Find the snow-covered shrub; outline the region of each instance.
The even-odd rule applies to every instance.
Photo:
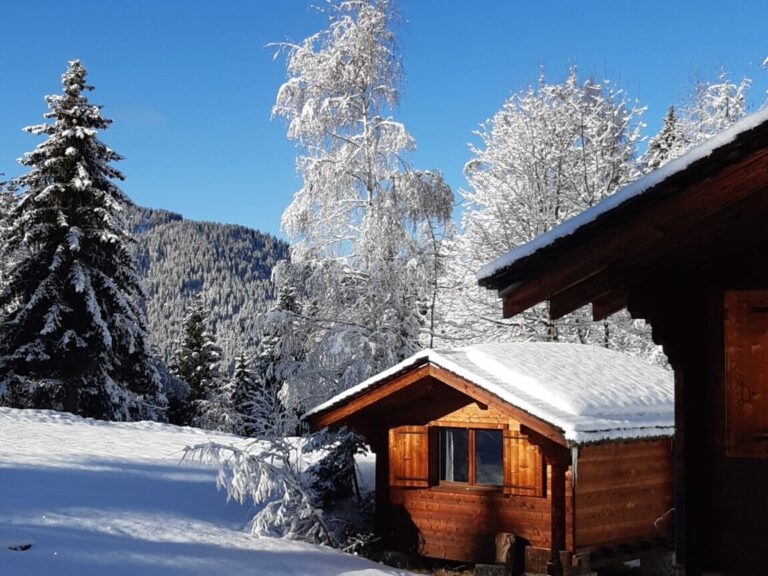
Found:
[[[326,514],[326,522],[334,532],[341,548],[345,551],[365,555],[375,540],[372,529],[375,507],[374,492],[362,492],[358,477],[355,456],[364,456],[369,452],[361,437],[345,428],[335,432],[321,431],[311,436],[308,447],[326,451],[325,456],[315,464],[308,468],[307,474],[311,476],[311,486],[319,504]]]
[[[250,501],[259,506],[251,521],[251,529],[254,535],[290,538],[357,552],[371,540],[369,526],[373,500],[360,492],[354,455],[368,452],[361,440],[349,431],[343,430],[337,433],[322,432],[303,438],[272,437],[251,442],[244,447],[211,442],[186,448],[183,460],[213,464],[218,469],[217,486],[226,490],[228,497],[242,503]]]

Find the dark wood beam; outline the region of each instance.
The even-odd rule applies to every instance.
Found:
[[[566,497],[565,486],[568,464],[564,459],[555,458],[546,462],[550,465],[551,477],[551,517],[550,534],[551,544],[550,559],[547,563],[547,576],[563,576],[563,569],[560,551],[566,551]]]
[[[605,272],[594,275],[549,298],[549,315],[552,320],[558,319],[573,311],[586,305],[609,292],[611,281],[611,275]]]
[[[551,514],[550,531],[550,559],[547,564],[547,576],[563,576],[563,566],[561,560],[561,553],[567,550],[566,539],[566,473],[571,463],[571,452],[567,447],[554,442],[550,439],[523,425],[520,432],[527,436],[530,443],[539,447],[551,472],[550,491]]]
[[[611,290],[592,301],[592,315],[594,321],[600,321],[605,319],[611,315],[627,307],[627,296],[625,292],[617,290]]]

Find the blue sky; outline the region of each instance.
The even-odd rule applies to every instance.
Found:
[[[317,0],[42,0],[18,2],[7,0],[0,3],[2,83],[0,94],[0,170],[15,176],[21,171],[14,160],[35,146],[38,140],[19,131],[22,126],[38,123],[45,110],[43,95],[59,91],[59,78],[70,58],[81,58],[96,89],[91,96],[116,123],[102,136],[105,142],[128,159],[119,166],[128,177],[122,187],[138,204],[175,210],[190,218],[242,224],[278,234],[280,215],[299,186],[293,167],[295,151],[280,120],[270,121],[270,110],[277,90],[285,76],[284,60],[274,60],[267,43],[289,39],[299,40],[324,26],[324,18],[310,8]],[[550,80],[561,80],[572,63],[581,71],[616,80],[647,109],[648,134],[657,130],[668,105],[679,101],[694,77],[713,78],[722,65],[735,77],[751,76],[753,110],[765,100],[768,73],[759,66],[768,53],[765,33],[768,5],[764,0],[665,2],[475,0],[402,0],[401,11],[406,21],[400,32],[406,80],[397,117],[417,139],[414,166],[441,170],[454,189],[466,186],[462,172],[473,130],[496,111],[510,94],[536,81],[542,64]]]

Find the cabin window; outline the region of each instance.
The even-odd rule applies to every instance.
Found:
[[[475,430],[475,462],[476,484],[503,485],[503,455],[502,434],[501,430]]]
[[[503,486],[503,445],[502,430],[451,428],[439,428],[440,473],[439,478],[441,482],[450,482],[465,483],[473,485]]]

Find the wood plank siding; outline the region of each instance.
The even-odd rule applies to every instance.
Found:
[[[540,451],[528,442],[526,436],[520,432],[521,423],[496,407],[467,399],[467,405],[430,421],[424,426],[401,426],[390,430],[389,462],[390,480],[388,489],[390,509],[386,514],[401,524],[405,517],[417,534],[419,553],[429,557],[468,562],[492,562],[494,558],[494,543],[497,532],[509,532],[521,536],[537,547],[548,548],[550,540],[550,517],[549,476]],[[415,459],[414,449],[423,450],[420,461],[436,466],[435,454],[428,454],[429,446],[435,452],[434,433],[431,445],[426,440],[430,430],[435,432],[441,428],[493,429],[504,431],[504,485],[496,487],[463,485],[456,483],[439,483],[433,469],[429,485],[423,481],[427,476],[427,471],[408,462],[397,462],[403,454]],[[390,525],[389,531],[397,534],[397,526]],[[397,476],[408,476],[408,480],[399,480]],[[569,507],[568,517],[573,518]]]
[[[673,479],[672,448],[671,439],[624,442],[614,442],[580,447],[577,465],[577,479],[574,493],[575,503],[575,549],[615,545],[622,542],[631,542],[662,537],[671,538],[671,510],[674,505],[671,487]]]

